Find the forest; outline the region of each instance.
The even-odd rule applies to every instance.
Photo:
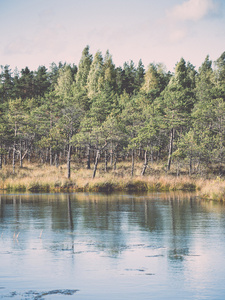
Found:
[[[224,163],[225,155],[225,51],[214,63],[207,56],[198,70],[190,63],[181,58],[174,68],[174,73],[168,72],[163,64],[150,63],[146,70],[141,60],[135,65],[133,61],[125,62],[123,67],[116,67],[108,50],[104,56],[99,50],[95,55],[90,54],[88,45],[83,50],[78,66],[65,63],[52,63],[50,67],[40,66],[35,72],[26,67],[21,70],[11,70],[9,65],[1,66],[0,81],[0,169],[10,165],[11,175],[15,175],[18,168],[23,168],[23,161],[59,167],[66,164],[67,168],[66,178],[70,179],[74,164],[81,164],[84,168],[92,170],[92,178],[96,177],[99,161],[104,165],[104,172],[115,172],[118,163],[129,162],[129,175],[134,176],[136,162],[142,163],[140,177],[150,172],[149,164],[159,163],[165,173],[171,172],[171,167],[176,177],[183,175],[207,177],[209,172],[221,178],[225,175]]]

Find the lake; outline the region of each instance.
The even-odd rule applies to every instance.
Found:
[[[42,194],[0,195],[0,299],[73,299],[84,300],[164,299],[196,299],[225,300],[225,205],[221,203],[201,201],[191,194],[170,193],[166,194],[160,193],[141,195],[126,195],[117,194],[109,195],[77,193],[73,194]]]

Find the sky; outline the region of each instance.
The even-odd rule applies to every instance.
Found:
[[[94,55],[99,49],[102,53],[103,57],[108,49],[112,56],[114,64],[118,67],[131,60],[137,65],[140,58],[146,68],[151,63],[163,63],[168,71],[173,71],[176,64],[182,57],[194,65],[198,69],[208,55],[213,62],[225,51],[225,0],[0,0],[0,65],[9,65],[13,71],[16,67],[20,70],[27,66],[32,70],[37,70],[38,66],[45,65],[48,69],[52,62],[56,63],[63,62],[78,65],[82,52],[86,45],[90,45],[90,53]]]

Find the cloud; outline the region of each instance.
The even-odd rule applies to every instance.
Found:
[[[167,15],[168,15],[169,18],[179,21],[198,21],[211,14],[219,13],[218,12],[219,6],[218,2],[217,2],[213,0],[188,0],[179,5],[175,6],[172,10],[168,11]]]
[[[166,24],[167,35],[169,42],[175,43],[179,43],[185,40],[185,38],[194,36],[198,30],[199,22],[205,18],[211,16],[219,16],[220,0],[187,0],[182,3],[175,6],[166,12],[166,16],[164,20],[164,24]]]

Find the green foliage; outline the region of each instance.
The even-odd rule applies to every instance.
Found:
[[[77,85],[80,89],[85,88],[86,88],[87,80],[90,71],[90,67],[92,63],[92,56],[93,55],[89,54],[89,46],[86,46],[83,51],[82,54],[78,67],[78,71],[76,75],[76,83]]]
[[[93,97],[97,95],[97,93],[103,89],[103,59],[102,55],[100,51],[97,51],[95,55],[92,63],[90,69],[87,80],[87,85],[88,97],[92,99],[93,99]]]
[[[141,160],[145,152],[145,166],[148,160],[147,153],[151,156],[151,160],[162,161],[165,166],[168,157],[167,170],[169,171],[172,160],[180,166],[189,166],[190,173],[198,171],[200,165],[206,166],[213,164],[222,170],[225,161],[225,52],[216,60],[214,69],[208,55],[197,72],[190,62],[186,62],[182,57],[176,65],[174,74],[168,73],[162,64],[150,64],[145,72],[141,59],[136,67],[133,61],[125,62],[123,67],[115,67],[112,56],[107,49],[103,58],[101,51],[97,51],[93,58],[89,51],[89,46],[85,46],[78,67],[64,63],[52,64],[49,70],[44,66],[40,66],[37,70],[33,71],[26,67],[20,71],[16,70],[12,72],[9,66],[1,66],[0,80],[0,169],[2,161],[2,156],[13,150],[16,155],[22,157],[27,154],[36,159],[52,156],[63,157],[76,148],[76,157],[80,159],[84,158],[87,152],[93,156],[104,148],[106,165],[108,152],[112,160],[113,154],[123,160],[132,153],[132,162],[137,152]]]
[[[150,64],[144,76],[143,84],[141,88],[141,91],[147,95],[151,102],[153,102],[160,94],[165,88],[167,86],[169,78],[169,77],[168,73],[167,75],[163,66],[164,65],[160,65]]]

